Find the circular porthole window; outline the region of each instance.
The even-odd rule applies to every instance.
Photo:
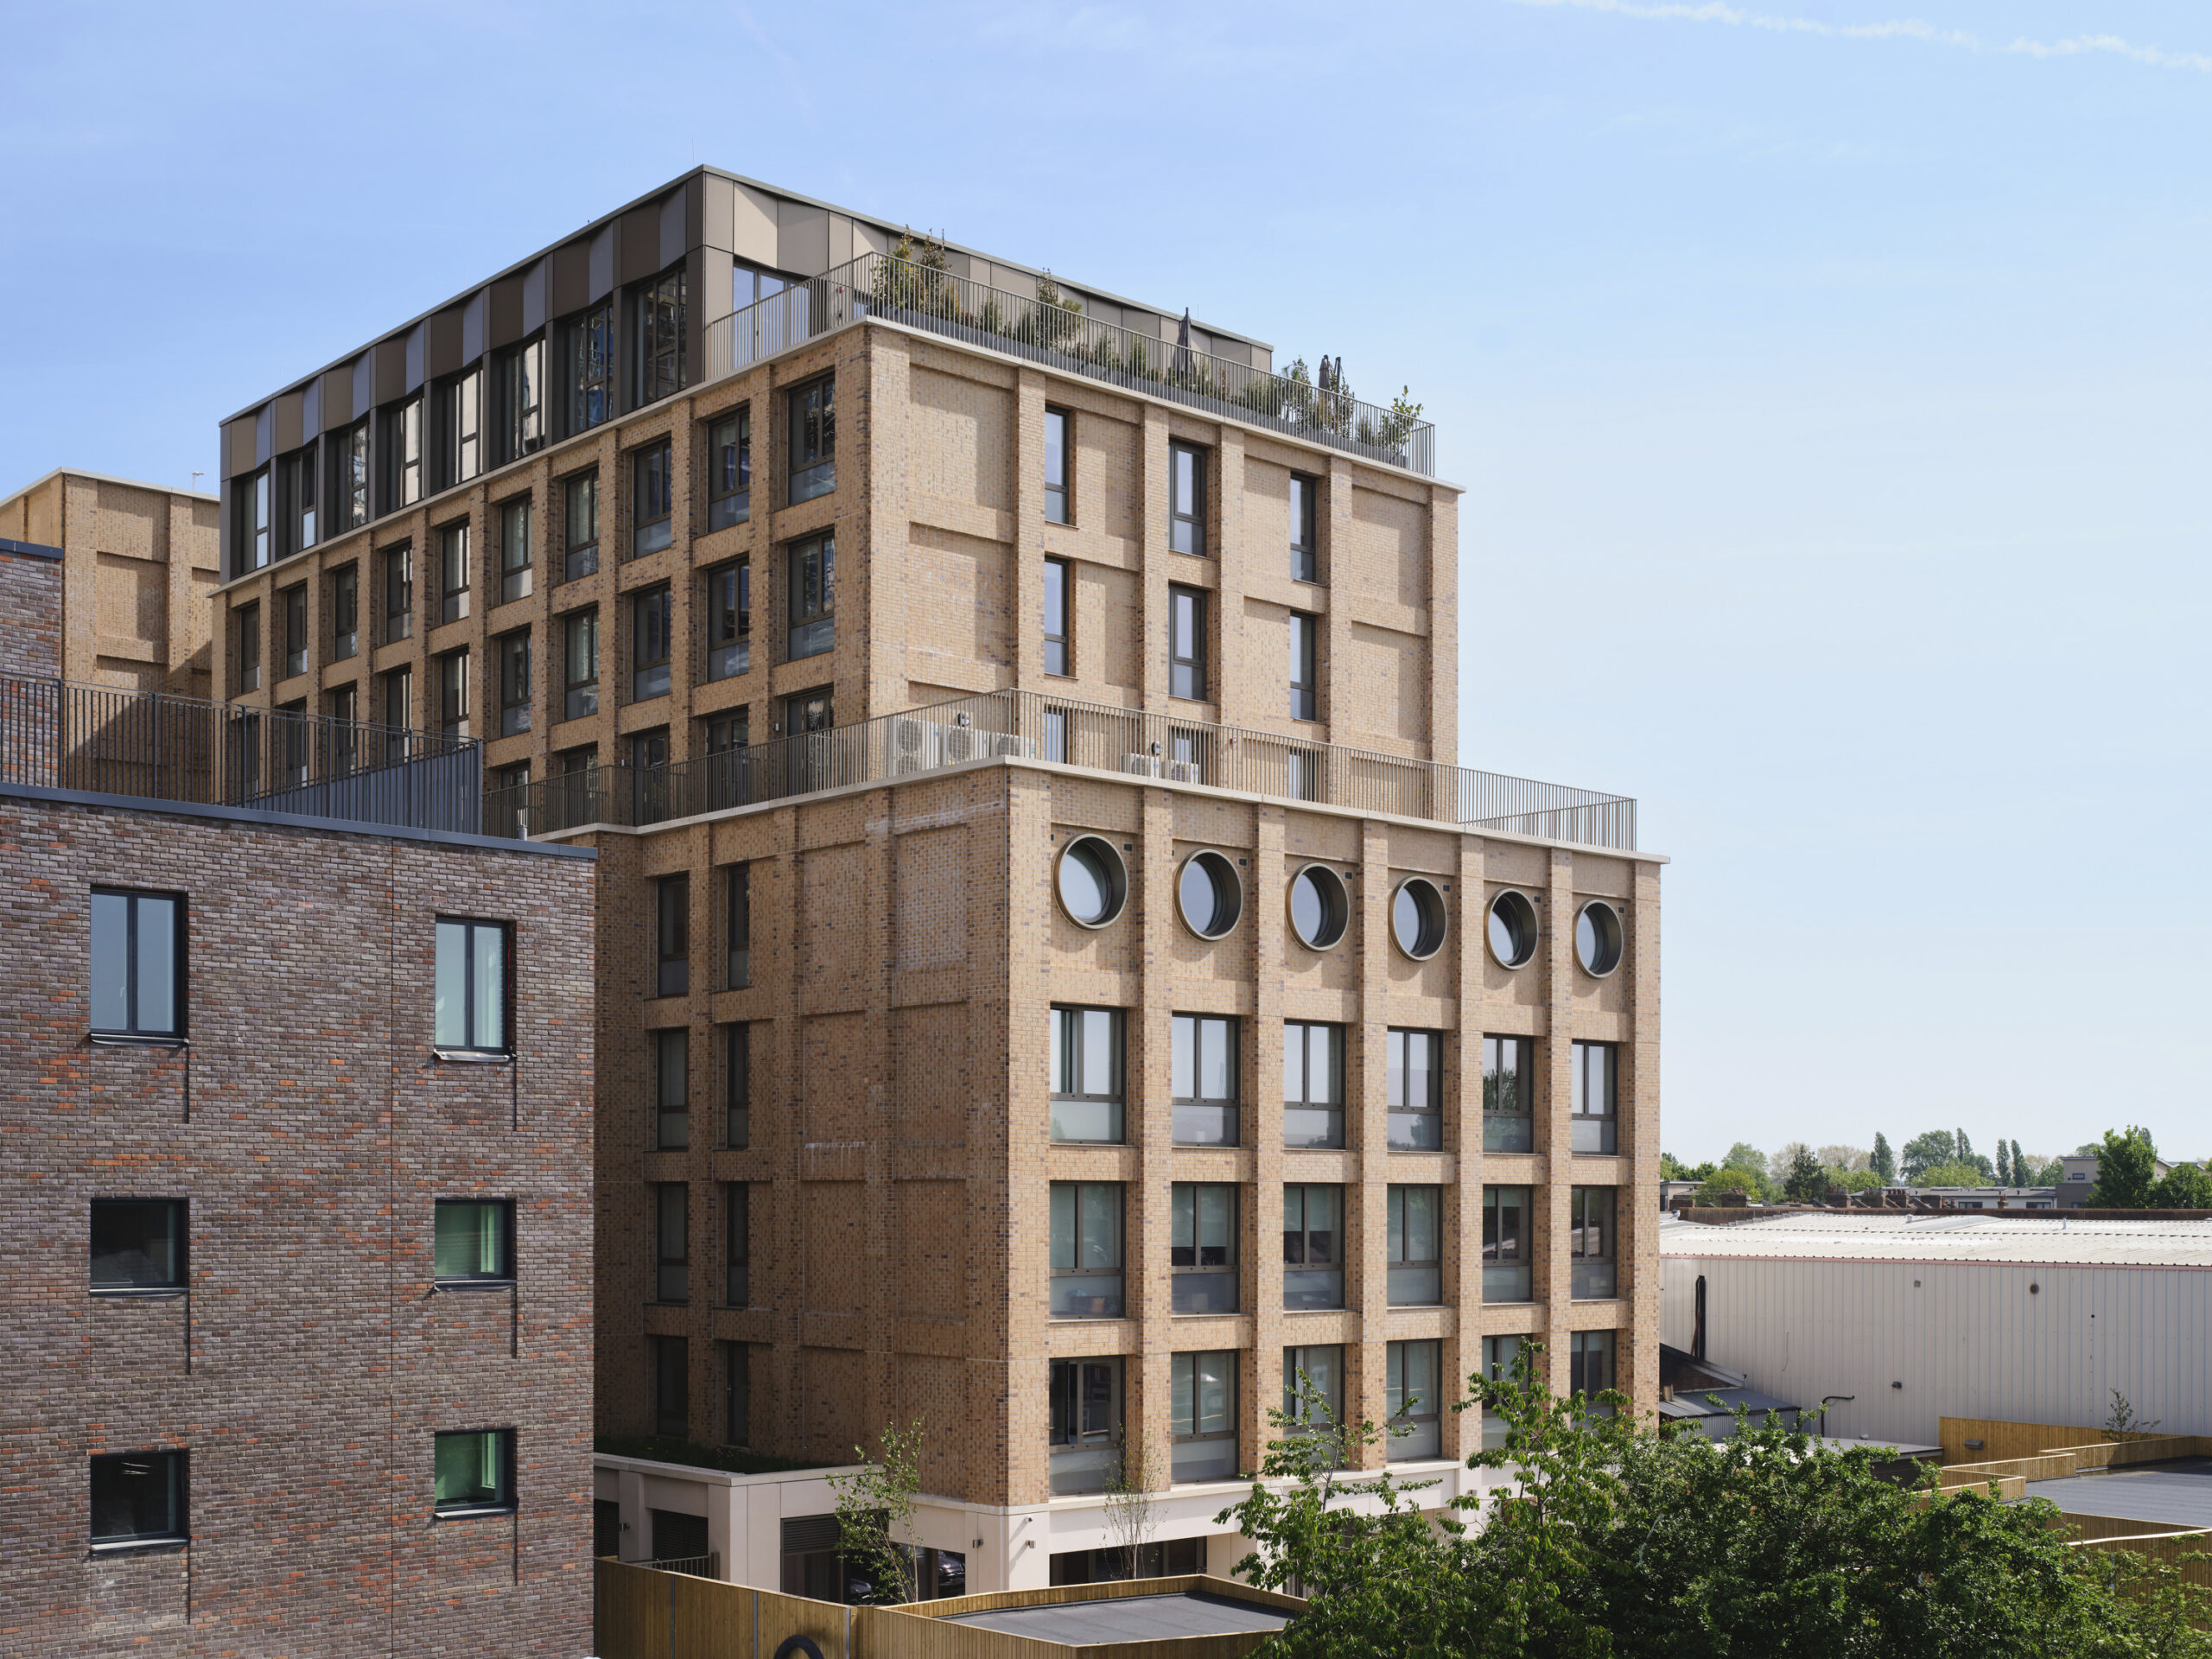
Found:
[[[1619,912],[1607,902],[1594,900],[1584,905],[1578,915],[1575,931],[1575,944],[1578,959],[1585,971],[1593,977],[1605,977],[1616,970],[1622,958],[1624,933]]]
[[[1231,860],[1217,851],[1199,851],[1185,859],[1178,880],[1178,905],[1185,925],[1200,938],[1211,940],[1222,938],[1233,930],[1242,916],[1242,882]]]
[[[1340,874],[1325,866],[1314,864],[1303,867],[1292,880],[1288,893],[1291,926],[1297,938],[1309,949],[1326,951],[1344,938],[1350,913],[1349,892]]]
[[[1538,923],[1535,905],[1526,894],[1510,889],[1499,892],[1491,900],[1487,917],[1488,945],[1495,959],[1505,969],[1516,969],[1532,961],[1537,947]]]
[[[1072,920],[1085,927],[1101,928],[1117,918],[1125,906],[1127,895],[1127,870],[1119,851],[1109,842],[1096,836],[1078,836],[1064,847],[1058,861],[1056,887],[1062,906]]]
[[[1448,909],[1441,890],[1433,882],[1421,877],[1410,877],[1400,883],[1393,894],[1391,916],[1393,937],[1403,954],[1414,961],[1424,961],[1434,957],[1443,945],[1446,931]]]

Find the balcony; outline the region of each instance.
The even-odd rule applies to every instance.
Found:
[[[640,827],[838,788],[896,780],[996,757],[1037,759],[1102,772],[1200,785],[1266,797],[1430,820],[1463,829],[1624,850],[1636,848],[1636,802],[1630,798],[1240,728],[1075,702],[1032,691],[989,692],[661,767],[598,766],[486,795],[486,834],[547,836],[594,824]]]
[[[307,817],[358,825],[479,833],[483,800],[480,748],[468,739],[284,712],[44,680],[0,676],[0,781],[33,786]]]
[[[1434,429],[1402,408],[1383,408],[1315,385],[1087,318],[1079,311],[872,251],[706,325],[704,379],[718,379],[812,340],[871,318],[911,327],[1236,420],[1433,477]]]

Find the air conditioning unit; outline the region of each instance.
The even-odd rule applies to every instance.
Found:
[[[988,752],[991,755],[1035,759],[1039,752],[1036,739],[1011,734],[990,734]]]
[[[953,765],[982,758],[988,754],[990,734],[968,726],[955,725],[943,728],[942,746],[945,764]]]
[[[1186,761],[1170,761],[1166,764],[1165,775],[1168,780],[1195,784],[1202,782],[1201,767],[1198,763]]]
[[[1156,777],[1160,775],[1160,762],[1157,757],[1140,753],[1125,755],[1122,767],[1125,772],[1136,775]]]
[[[893,719],[890,736],[890,763],[893,776],[933,770],[944,765],[944,728],[933,721],[909,717]]]

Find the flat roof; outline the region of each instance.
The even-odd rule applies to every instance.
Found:
[[[2105,1471],[2025,1483],[2024,1497],[2048,1498],[2069,1513],[2168,1523],[2183,1528],[2212,1528],[2212,1459],[2190,1459],[2171,1463],[2118,1468]]]
[[[1723,1224],[1664,1219],[1658,1229],[1661,1256],[1967,1265],[2123,1266],[2212,1270],[2212,1220],[2086,1220],[2048,1211],[1901,1213],[1786,1211]]]
[[[947,1617],[943,1623],[980,1627],[1034,1640],[1072,1646],[1095,1646],[1281,1630],[1289,1621],[1289,1614],[1268,1607],[1194,1591],[1001,1608]]]

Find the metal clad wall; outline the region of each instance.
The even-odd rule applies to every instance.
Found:
[[[1940,1416],[2093,1425],[2107,1420],[2114,1388],[2169,1433],[2212,1434],[2212,1272],[2198,1268],[1801,1261],[1670,1255],[1662,1257],[1661,1339],[1687,1351],[1691,1338],[1695,1278],[1707,1279],[1707,1357],[1713,1363],[1744,1373],[1756,1389],[1812,1407],[1825,1395],[1855,1395],[1831,1412],[1827,1433],[1934,1444]]]

